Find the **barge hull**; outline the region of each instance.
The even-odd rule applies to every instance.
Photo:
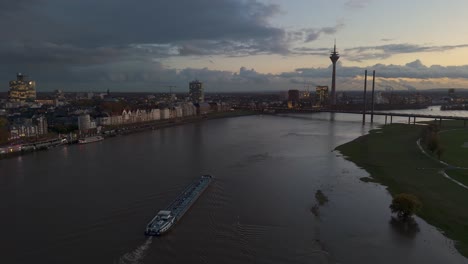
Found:
[[[147,226],[145,233],[147,235],[153,236],[155,235],[157,236],[167,232],[176,224],[198,199],[204,192],[208,187],[212,180],[212,177],[209,175],[204,175],[198,180],[188,186],[166,209],[159,212],[150,222]],[[166,225],[169,223],[169,226]]]

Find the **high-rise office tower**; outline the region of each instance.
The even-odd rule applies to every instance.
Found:
[[[36,98],[35,82],[33,81],[28,81],[25,76],[21,73],[17,73],[17,80],[11,81],[10,80],[9,85],[10,89],[8,94],[9,96],[9,100],[12,102],[21,102],[34,101]]]
[[[204,101],[204,96],[203,83],[197,80],[195,80],[189,83],[189,95],[193,103],[203,103]]]
[[[329,98],[328,86],[317,86],[316,89],[316,104],[322,106],[328,104]]]

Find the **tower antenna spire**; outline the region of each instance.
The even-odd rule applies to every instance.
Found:
[[[334,49],[332,53],[330,54],[330,58],[333,64],[332,82],[331,97],[331,104],[333,108],[336,104],[336,63],[339,59],[340,57],[337,51],[336,50],[336,40],[335,38],[334,45]]]

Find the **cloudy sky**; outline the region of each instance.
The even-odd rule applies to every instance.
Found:
[[[23,72],[35,80],[39,91],[62,89],[68,91],[96,91],[110,89],[114,91],[166,91],[168,86],[177,86],[177,91],[186,91],[189,80],[198,79],[204,82],[207,91],[259,91],[297,89],[332,84],[329,55],[335,38],[341,56],[338,67],[337,90],[362,89],[364,69],[377,70],[377,85],[379,89],[468,88],[468,1],[461,0],[220,0],[12,0],[0,2],[0,91],[8,91],[8,81],[15,78],[15,72]]]

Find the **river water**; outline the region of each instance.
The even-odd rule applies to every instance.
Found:
[[[368,132],[370,125],[361,126],[361,116],[320,113],[314,114],[271,116],[252,116],[211,120],[112,138],[93,144],[63,147],[0,161],[0,263],[468,263],[453,247],[453,242],[447,239],[437,230],[420,219],[416,219],[418,227],[413,230],[404,230],[391,223],[389,206],[391,198],[384,187],[371,183],[363,183],[358,179],[369,174],[345,159],[333,148]],[[150,238],[143,236],[145,225],[161,209],[168,205],[184,188],[202,174],[212,174],[216,179],[177,225],[166,236]],[[311,208],[316,204],[315,193],[320,189],[330,201],[313,212]]]

